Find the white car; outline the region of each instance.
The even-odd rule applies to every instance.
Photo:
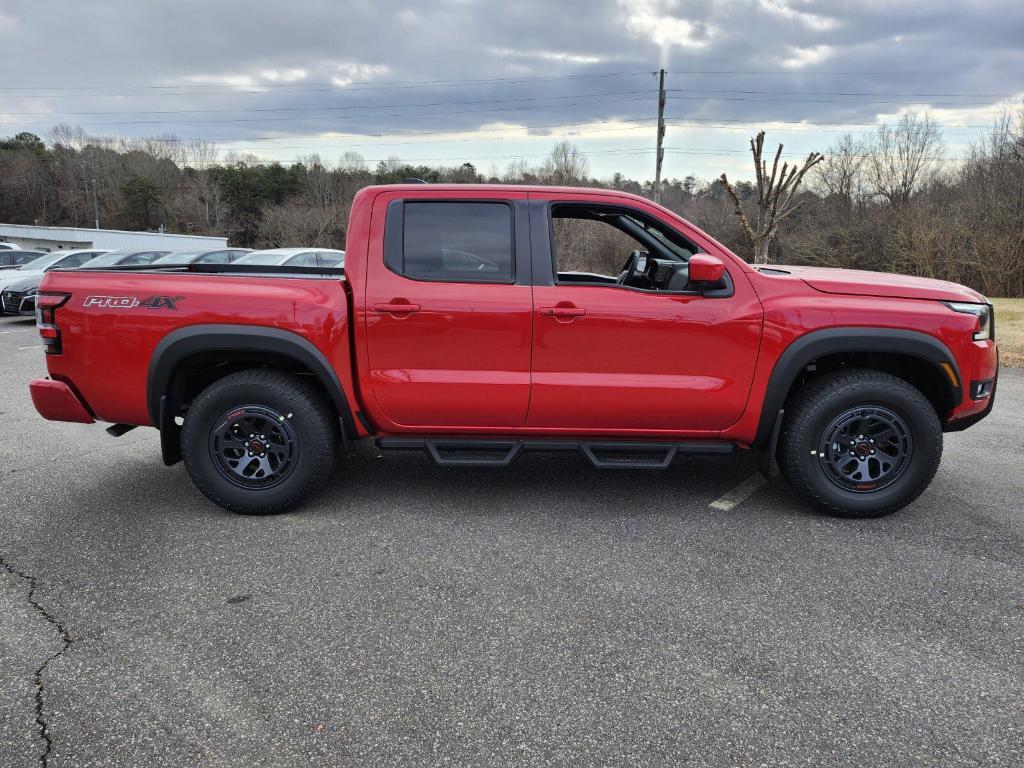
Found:
[[[38,276],[54,268],[75,268],[81,266],[100,254],[106,253],[108,249],[81,249],[56,251],[40,256],[17,268],[0,272],[0,290],[9,284],[21,281],[31,277]]]
[[[234,265],[292,266],[299,267],[344,267],[345,251],[322,248],[278,248],[273,249],[253,251],[235,260]]]

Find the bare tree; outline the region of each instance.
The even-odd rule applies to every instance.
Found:
[[[790,165],[786,162],[779,166],[784,144],[779,144],[774,159],[770,176],[763,155],[765,133],[762,129],[750,143],[756,173],[757,201],[757,213],[756,228],[752,227],[738,195],[724,173],[719,177],[733,202],[736,215],[745,234],[753,247],[755,263],[768,263],[769,246],[777,233],[779,223],[794,212],[803,203],[793,199],[806,173],[823,160],[823,155],[812,151],[803,163]]]
[[[354,151],[346,151],[338,161],[337,169],[342,172],[347,173],[367,172],[367,165],[364,157],[361,153]]]
[[[818,166],[814,175],[814,185],[824,197],[837,197],[851,205],[862,191],[866,151],[862,142],[857,140],[850,134],[846,134],[829,147],[823,160]]]
[[[907,203],[912,196],[931,183],[938,173],[943,147],[940,129],[927,115],[920,117],[913,113],[906,113],[893,129],[884,124],[880,126],[870,145],[869,160],[869,178],[874,194],[883,198],[892,206],[897,207]]]
[[[555,144],[540,173],[547,183],[561,185],[573,185],[582,183],[586,181],[589,173],[589,161],[578,147],[567,140],[564,140]]]

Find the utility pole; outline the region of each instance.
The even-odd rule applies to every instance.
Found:
[[[100,228],[98,208],[97,187],[96,180],[92,178],[93,190],[94,203],[95,223],[95,227],[98,231]]]
[[[659,72],[659,88],[658,111],[657,138],[656,167],[654,186],[654,202],[661,203],[661,178],[664,155],[663,141],[666,132],[664,117],[664,112],[666,103],[665,82],[666,70],[662,68]]]

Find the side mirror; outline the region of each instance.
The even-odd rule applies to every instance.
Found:
[[[725,264],[717,257],[709,254],[699,253],[693,255],[689,261],[689,278],[690,282],[709,283],[717,283],[723,278],[725,271]]]

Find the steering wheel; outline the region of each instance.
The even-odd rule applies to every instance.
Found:
[[[646,251],[638,250],[634,250],[630,255],[625,264],[618,280],[618,284],[634,287],[645,287],[648,281],[647,276],[647,270],[649,262],[649,255]]]

